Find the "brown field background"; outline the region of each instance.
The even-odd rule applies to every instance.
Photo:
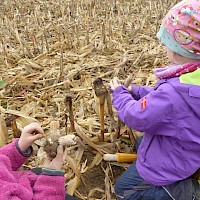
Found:
[[[41,1],[27,0],[1,0],[0,8],[0,107],[1,116],[0,121],[2,126],[1,135],[2,145],[11,142],[14,137],[18,137],[22,128],[33,121],[38,121],[46,132],[52,132],[51,124],[59,122],[59,132],[63,135],[72,133],[69,120],[66,123],[66,96],[70,94],[72,98],[72,107],[77,134],[80,140],[78,144],[67,149],[68,154],[64,168],[66,179],[66,189],[70,195],[74,195],[82,199],[116,199],[113,189],[114,182],[128,165],[127,163],[106,162],[102,159],[104,153],[126,152],[131,153],[134,149],[134,139],[141,134],[122,125],[120,137],[116,138],[116,129],[113,125],[106,102],[104,115],[105,125],[105,142],[99,141],[100,126],[99,107],[99,100],[93,89],[93,81],[100,76],[109,91],[109,82],[114,76],[118,76],[121,80],[125,80],[131,74],[133,78],[133,83],[141,85],[152,85],[157,81],[152,73],[152,68],[167,64],[165,50],[156,37],[162,18],[177,1],[161,0],[118,0],[45,0]],[[42,165],[45,155],[43,148],[44,139],[34,144],[35,154],[25,163],[24,168],[29,169]],[[115,122],[117,122],[116,112],[113,108]],[[133,136],[131,140],[130,134]]]

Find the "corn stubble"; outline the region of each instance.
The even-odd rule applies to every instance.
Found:
[[[79,139],[75,145],[68,146],[65,152],[67,156],[64,167],[66,179],[66,188],[69,194],[74,195],[86,200],[91,199],[116,199],[113,189],[113,185],[116,178],[113,169],[114,165],[121,169],[128,167],[127,163],[106,162],[102,159],[104,154],[120,152],[132,153],[134,145],[134,139],[142,134],[128,128],[120,122],[120,133],[117,133],[117,117],[115,109],[111,105],[112,98],[108,94],[103,105],[99,111],[101,103],[93,88],[93,81],[99,77],[103,80],[105,87],[109,90],[109,82],[115,75],[124,80],[131,74],[133,78],[133,83],[147,85],[153,85],[156,80],[151,71],[152,67],[163,65],[167,63],[164,50],[157,40],[155,36],[162,18],[167,11],[177,1],[159,0],[152,1],[136,0],[132,1],[128,0],[107,0],[103,1],[89,0],[75,0],[41,1],[23,0],[19,1],[9,0],[3,0],[0,6],[0,79],[6,82],[0,88],[0,100],[1,146],[12,141],[13,137],[18,137],[23,127],[32,122],[38,121],[42,126],[46,134],[52,134],[51,122],[59,122],[59,131],[62,136],[74,133]],[[37,153],[24,165],[29,169],[41,165],[45,157],[44,147],[45,137],[33,145]],[[90,185],[84,174],[93,173],[93,169],[100,166],[104,176],[99,179],[104,180],[104,184]],[[85,152],[90,152],[90,163],[85,156]],[[73,98],[67,97],[69,91],[73,94]],[[82,184],[85,190],[79,189]],[[5,125],[9,120],[13,123],[7,123],[7,129]]]

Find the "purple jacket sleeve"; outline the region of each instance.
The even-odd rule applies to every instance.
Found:
[[[149,93],[155,89],[153,87],[145,86],[139,86],[135,84],[130,85],[132,86],[132,89],[131,94],[133,95],[134,99],[138,100],[145,96]]]
[[[128,126],[131,128],[135,129],[142,132],[147,130],[154,129],[156,130],[156,126],[161,126],[162,122],[166,122],[166,118],[171,124],[171,118],[172,114],[171,109],[172,111],[172,102],[170,97],[168,93],[163,91],[163,90],[160,91],[154,90],[144,97],[138,101],[133,98],[131,94],[127,91],[125,87],[121,86],[120,86],[112,93],[113,95],[113,104],[116,109],[118,113],[119,118]]]
[[[12,170],[15,171],[20,167],[22,166],[22,165],[31,154],[27,155],[26,155],[19,151],[18,147],[17,149],[18,139],[16,139],[11,143],[6,145],[1,148],[0,149],[0,154],[3,154],[8,157],[11,163]]]

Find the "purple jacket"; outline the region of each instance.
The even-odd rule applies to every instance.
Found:
[[[159,186],[168,185],[191,176],[200,166],[200,86],[180,83],[179,78],[172,78],[170,79],[160,80],[154,88],[133,85],[133,97],[123,86],[119,86],[113,93],[113,103],[118,112],[118,116],[125,124],[134,129],[143,132],[145,132],[144,137],[138,150],[138,158],[136,164],[137,169],[142,178],[148,183]]]
[[[30,171],[16,171],[24,163],[27,158],[18,151],[16,144],[17,140],[14,140],[12,143],[0,148],[0,200],[9,200],[13,199],[18,200],[65,200],[65,186],[64,188],[65,179],[63,175],[61,176],[39,175],[37,175]]]

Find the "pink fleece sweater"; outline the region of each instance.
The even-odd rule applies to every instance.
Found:
[[[65,200],[65,186],[64,188],[65,179],[63,175],[56,176],[44,175],[37,175],[30,171],[17,171],[18,168],[24,163],[27,158],[20,153],[17,148],[16,145],[17,140],[14,140],[12,143],[0,148],[0,199],[3,200]]]

